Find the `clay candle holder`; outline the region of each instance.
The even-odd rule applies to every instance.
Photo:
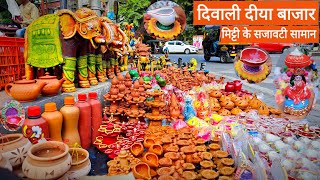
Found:
[[[164,93],[163,91],[157,89],[152,92],[147,92],[147,95],[150,96],[154,97],[154,100],[152,101],[148,101],[146,102],[147,106],[151,107],[152,109],[152,113],[149,113],[145,114],[145,117],[149,119],[150,125],[149,123],[149,128],[154,126],[157,127],[162,126],[162,120],[166,118],[167,116],[160,114],[160,108],[166,107],[164,106],[167,105],[163,101],[161,97]]]

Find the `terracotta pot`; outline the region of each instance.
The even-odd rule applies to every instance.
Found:
[[[153,153],[147,152],[148,153],[144,154],[143,158],[141,160],[149,165],[149,167],[157,167],[159,166],[159,162],[158,157],[157,155]]]
[[[5,92],[6,92],[8,96],[10,96],[14,99],[20,102],[28,102],[35,101],[38,97],[40,95],[41,91],[46,84],[47,83],[41,82],[43,83],[36,83],[36,80],[26,80],[24,76],[23,79],[24,80],[20,80],[13,82],[15,83],[10,83],[5,86]]]
[[[22,169],[24,174],[30,179],[57,179],[63,176],[70,168],[72,163],[72,159],[69,153],[69,146],[61,142],[55,141],[48,141],[40,143],[34,145],[29,149],[27,158],[25,160],[22,165]]]
[[[40,78],[36,80],[39,82],[43,82],[46,83],[46,84],[43,89],[42,88],[41,94],[45,96],[54,96],[58,94],[63,82],[66,80],[63,78],[59,80],[58,80],[56,76],[50,76],[48,72],[44,75],[46,76],[38,77]]]
[[[135,156],[137,157],[138,156],[142,154],[144,150],[144,148],[142,144],[140,143],[136,143],[132,144],[130,148],[130,152]]]
[[[69,151],[70,156],[71,154],[72,160],[71,167],[67,173],[66,172],[66,176],[69,178],[67,179],[78,179],[89,174],[91,167],[91,163],[89,159],[89,154],[87,150],[80,148],[70,148]]]
[[[2,168],[9,169],[7,170],[12,171],[12,166],[8,160],[1,155],[1,152],[0,154],[0,167]]]
[[[228,92],[234,92],[235,91],[235,87],[233,82],[227,82],[227,83],[225,87],[225,91]]]
[[[157,144],[153,144],[149,149],[148,151],[152,153],[154,153],[159,156],[161,156],[163,152],[163,149],[161,145]]]
[[[149,180],[151,179],[150,168],[148,164],[142,162],[133,166],[132,171],[133,173],[135,178],[138,179],[144,179]]]
[[[13,168],[21,165],[25,159],[27,155],[27,153],[32,144],[28,140],[27,138],[23,137],[23,135],[21,134],[10,134],[0,137],[0,153],[1,151],[3,157],[9,161]]]

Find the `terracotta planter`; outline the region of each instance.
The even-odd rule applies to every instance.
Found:
[[[89,159],[89,154],[87,150],[80,148],[70,148],[69,151],[70,156],[71,154],[72,160],[71,167],[67,173],[66,174],[67,178],[70,179],[78,179],[81,177],[88,175],[88,174],[90,171],[91,167],[91,163]]]
[[[10,163],[6,158],[2,157],[1,152],[0,155],[0,167],[2,168],[9,169],[7,170],[12,171],[12,167]]]
[[[42,179],[40,180],[49,179],[57,179],[61,177],[70,169],[72,161],[71,155],[69,153],[69,146],[61,142],[55,141],[49,141],[47,142],[39,143],[34,145],[29,149],[27,158],[25,160],[22,165],[22,170],[25,175],[30,179]]]
[[[11,134],[7,135],[0,137],[0,153],[1,151],[3,157],[9,161],[13,168],[21,165],[25,159],[27,155],[27,153],[32,144],[29,142],[27,138],[23,137],[23,135],[21,134]]]

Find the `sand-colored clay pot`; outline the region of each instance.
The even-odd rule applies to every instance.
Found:
[[[66,176],[69,178],[67,179],[78,179],[81,177],[88,175],[91,169],[91,163],[89,159],[89,153],[87,150],[80,148],[70,148],[69,151],[70,156],[71,154],[72,160],[71,167],[67,173],[66,172]]]
[[[173,163],[171,159],[166,157],[159,159],[159,165],[162,167],[168,167],[172,165]]]
[[[146,152],[142,158],[142,161],[148,164],[150,168],[151,167],[157,167],[159,166],[159,162],[158,157],[156,154],[149,152],[147,152],[147,154]]]
[[[13,170],[12,166],[8,160],[6,158],[2,157],[1,152],[0,154],[0,167],[5,169],[9,169],[7,170],[12,171]]]
[[[151,179],[150,168],[148,164],[141,162],[140,163],[133,166],[132,171],[134,175],[135,178],[138,179],[142,179],[149,180]]]
[[[27,158],[25,160],[22,165],[22,170],[26,177],[30,179],[57,179],[63,176],[70,168],[72,163],[72,159],[69,153],[69,149],[68,145],[64,144],[63,142],[53,141],[49,141],[40,143],[34,145],[29,149]]]
[[[160,156],[163,154],[163,149],[161,145],[157,144],[153,144],[149,149],[148,151],[157,155]]]
[[[175,168],[173,167],[161,167],[163,168],[159,168],[157,171],[157,174],[160,176],[167,175],[171,175],[175,172]]]
[[[201,172],[201,176],[206,179],[214,179],[218,177],[219,175],[220,174],[215,171],[211,170],[204,170]]]
[[[5,92],[6,92],[8,96],[10,96],[14,99],[20,102],[30,102],[36,100],[41,93],[42,90],[46,84],[47,83],[41,82],[39,83],[34,80],[26,80],[24,76],[23,78],[25,79],[16,81],[13,83],[8,83],[5,87]]]
[[[143,143],[144,147],[146,148],[150,148],[154,143],[155,145],[155,140],[152,138],[147,137],[147,139],[146,137]]]
[[[143,152],[144,150],[144,148],[142,144],[140,143],[135,143],[133,144],[132,144],[130,148],[130,152],[136,157],[140,156]]]
[[[0,153],[2,153],[3,158],[7,159],[10,163],[12,167],[16,167],[21,165],[27,156],[27,153],[32,144],[31,145],[30,141],[21,134],[10,134],[0,137]]]
[[[195,172],[193,171],[184,171],[182,176],[186,179],[191,180],[193,180],[197,178],[197,176]]]

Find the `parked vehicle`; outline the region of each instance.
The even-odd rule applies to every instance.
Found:
[[[181,41],[173,40],[174,41],[170,41],[166,42],[164,47],[163,48],[163,53],[166,53],[166,51],[169,51],[169,53],[183,53],[187,54],[194,53],[198,53],[198,48],[197,48],[194,46],[188,44]]]
[[[263,49],[268,52],[279,52],[283,53],[286,50],[293,46],[293,44],[291,43],[253,43],[252,46],[261,48],[262,49]]]
[[[220,57],[220,61],[224,63],[227,62],[232,62],[233,60],[240,51],[245,48],[249,44],[241,44],[237,43],[231,44],[221,44],[220,41],[220,26],[206,26],[205,28],[210,31],[205,37],[202,42],[204,53],[204,58],[206,61],[210,61],[211,57],[215,56],[216,57]]]
[[[145,43],[151,47],[151,53],[155,54],[163,52],[163,49],[162,49],[164,42],[159,40],[149,40]]]

